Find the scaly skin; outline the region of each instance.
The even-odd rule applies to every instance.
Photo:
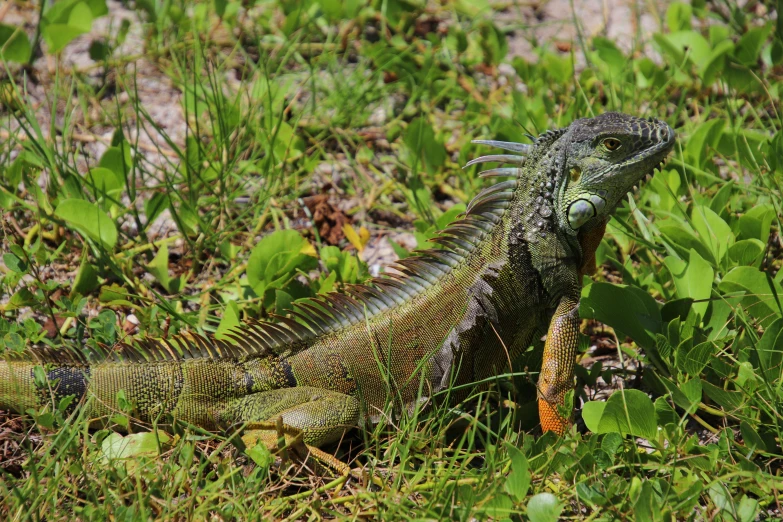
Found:
[[[319,446],[340,438],[345,430],[382,413],[390,401],[398,408],[409,408],[454,384],[472,383],[507,370],[509,362],[547,331],[539,386],[541,428],[562,433],[569,421],[561,412],[567,392],[573,388],[573,368],[578,336],[578,311],[582,275],[594,271],[595,253],[610,215],[629,190],[662,163],[674,144],[674,131],[663,122],[609,113],[595,118],[579,120],[564,129],[543,133],[532,146],[484,141],[528,156],[488,156],[472,161],[512,163],[513,167],[486,171],[485,175],[511,178],[485,190],[471,203],[465,219],[447,229],[437,241],[447,248],[420,254],[401,263],[404,276],[377,278],[368,286],[353,287],[351,297],[334,294],[301,307],[280,324],[254,323],[238,328],[230,339],[221,341],[190,335],[167,341],[140,340],[137,347],[124,345],[109,353],[82,357],[37,351],[0,361],[0,408],[24,412],[72,394],[98,423],[118,410],[118,394],[121,390],[139,421],[150,422],[172,417],[212,430],[250,422],[244,442],[274,444],[268,428],[277,422],[287,433],[299,433],[307,445]],[[33,378],[35,365],[43,365],[48,384],[37,388]],[[452,392],[450,400],[458,401],[464,395]]]

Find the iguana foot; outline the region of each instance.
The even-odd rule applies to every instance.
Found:
[[[313,387],[302,386],[255,393],[239,399],[219,416],[223,424],[236,426],[243,425],[241,439],[247,448],[261,443],[284,457],[296,457],[304,463],[309,456],[343,475],[350,473],[350,468],[333,456],[320,450],[318,446],[339,440],[347,430],[357,426],[360,412],[359,401],[353,397],[340,393]],[[288,455],[289,450],[295,455]]]
[[[241,430],[240,434],[243,445],[248,448],[261,444],[274,453],[280,455],[283,460],[290,460],[303,463],[311,460],[332,470],[341,476],[350,476],[351,470],[349,466],[334,456],[316,447],[303,442],[304,434],[301,430],[283,424],[279,416],[275,421],[248,423]]]

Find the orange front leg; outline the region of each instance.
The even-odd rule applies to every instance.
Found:
[[[542,367],[538,383],[540,421],[543,431],[553,431],[562,435],[570,424],[570,412],[564,416],[562,410],[567,392],[572,390],[574,385],[574,365],[579,336],[579,316],[578,312],[579,302],[574,298],[563,298],[553,316],[548,330],[543,357]]]

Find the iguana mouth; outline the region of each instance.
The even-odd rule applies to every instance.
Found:
[[[643,156],[650,157],[663,151],[664,157],[647,172],[633,185],[628,193],[637,193],[641,182],[645,182],[651,179],[656,172],[662,171],[667,161],[676,139],[676,133],[669,125],[664,122],[660,122],[664,125],[666,134],[660,142],[649,149],[640,152],[635,156],[629,159],[631,163],[638,156]]]

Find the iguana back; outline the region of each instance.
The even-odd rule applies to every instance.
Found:
[[[317,446],[336,439],[362,418],[374,418],[391,401],[405,409],[452,384],[467,384],[501,372],[537,337],[548,331],[539,386],[540,410],[544,429],[562,430],[567,421],[556,410],[573,384],[573,363],[578,333],[578,305],[582,274],[589,270],[609,216],[628,191],[664,160],[674,144],[674,132],[664,122],[608,113],[539,136],[532,145],[484,141],[518,154],[485,156],[470,163],[499,162],[513,166],[488,170],[482,176],[508,178],[483,191],[470,204],[463,219],[448,227],[436,240],[444,249],[422,252],[399,263],[399,273],[350,288],[347,295],[336,293],[298,305],[292,315],[275,323],[252,322],[235,330],[223,341],[188,334],[171,340],[143,340],[99,354],[68,355],[50,350],[35,351],[0,362],[0,408],[22,411],[70,395],[89,402],[93,419],[115,412],[119,391],[133,407],[135,417],[148,422],[170,415],[208,429],[281,417],[286,425],[304,431],[306,442]],[[35,386],[35,367],[43,363],[48,387]]]

